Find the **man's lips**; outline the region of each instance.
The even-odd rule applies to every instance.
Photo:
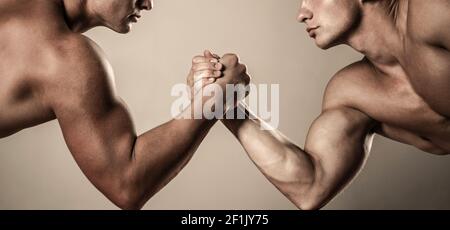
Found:
[[[140,14],[133,14],[129,16],[130,20],[134,22],[137,22],[138,20],[141,16]]]
[[[307,27],[306,31],[311,37],[316,34],[313,32],[320,27],[318,26],[314,27]]]

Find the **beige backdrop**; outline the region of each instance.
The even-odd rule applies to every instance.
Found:
[[[309,126],[320,111],[322,95],[327,82],[335,71],[362,57],[346,47],[340,47],[324,52],[315,47],[304,31],[304,26],[295,22],[300,0],[155,0],[156,7],[142,19],[131,34],[119,35],[101,27],[87,34],[103,47],[115,69],[118,91],[128,104],[140,133],[170,119],[170,105],[176,99],[170,96],[171,87],[177,83],[183,83],[189,69],[191,58],[208,47],[217,53],[236,52],[248,66],[255,83],[280,84],[280,129],[302,147]],[[0,140],[0,209],[117,209],[98,192],[81,173],[66,147],[56,122],[51,122],[35,128],[29,129],[11,137]],[[222,124],[218,123],[212,130],[188,166],[166,187],[148,202],[144,209],[294,209],[295,207],[269,183],[249,160],[242,148]],[[450,209],[450,157],[431,156],[415,149],[377,136],[369,161],[364,170],[349,187],[328,205],[325,209]]]

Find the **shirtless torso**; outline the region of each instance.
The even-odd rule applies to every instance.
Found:
[[[373,131],[403,143],[409,144],[430,153],[441,155],[450,154],[450,30],[449,1],[443,0],[426,1],[410,0],[406,12],[401,42],[395,56],[386,61],[378,59],[373,55],[342,70],[331,81],[325,95],[324,112],[312,126],[304,150],[294,148],[285,140],[277,140],[281,136],[254,131],[260,128],[247,122],[224,121],[240,140],[254,161],[271,181],[302,209],[319,208],[334,196],[356,173],[362,164],[364,137]],[[112,167],[104,158],[93,161],[88,151],[94,149],[102,156],[110,156],[111,146],[116,150],[112,155],[122,156],[124,160],[115,162],[126,162],[132,149],[134,132],[124,107],[109,107],[119,103],[114,97],[113,80],[109,65],[93,42],[79,34],[71,32],[65,23],[60,1],[40,0],[3,0],[0,5],[0,95],[0,137],[5,137],[26,128],[58,118],[71,150],[83,170],[98,188],[117,204],[133,208],[142,206],[142,201],[147,199],[167,182],[168,177],[161,181],[144,174],[148,172],[148,165],[129,167],[128,175],[135,179],[149,178],[147,184],[156,184],[151,188],[133,188],[132,194],[136,191],[150,191],[144,195],[139,194],[136,201],[128,202],[117,189],[107,189],[123,186],[124,179],[114,184],[101,178],[114,177],[120,170],[98,174],[97,168],[119,169],[123,166]],[[95,126],[94,130],[101,130],[93,136],[81,138],[78,133],[86,128],[92,129],[93,123],[80,123],[76,118],[90,112],[95,114],[94,122],[104,115],[105,111],[112,113],[108,120]],[[90,64],[102,66],[95,75],[106,77],[94,80],[85,74]],[[119,121],[122,125],[125,118],[125,127],[119,127],[123,131],[112,132],[108,124]],[[201,139],[207,131],[202,123],[188,127],[197,127],[196,135]],[[149,141],[151,134],[137,143],[141,152]],[[92,57],[84,66],[72,65],[86,56]],[[93,137],[106,146],[88,146]],[[99,99],[88,101],[76,101],[77,96]],[[85,89],[94,95],[78,95],[79,89]],[[189,139],[183,144],[193,146],[199,140]],[[81,106],[93,109],[86,111],[73,110]],[[189,154],[178,162],[183,165]],[[167,135],[167,142],[171,143],[173,137]],[[180,169],[178,165],[173,171],[173,176]],[[157,169],[160,174],[166,169],[162,167]],[[66,105],[67,101],[75,101],[72,105]],[[167,128],[174,128],[176,124],[169,124]],[[171,156],[167,153],[161,152],[161,156]],[[155,135],[155,139],[161,140],[161,136]],[[145,157],[145,153],[136,155]],[[152,162],[150,158],[142,160]]]
[[[380,64],[371,61],[367,58],[346,68],[331,81],[341,81],[329,83],[339,85],[333,99],[342,105],[358,109],[366,114],[379,123],[378,133],[394,140],[414,146],[429,153],[438,154],[450,154],[450,32],[447,28],[449,22],[435,17],[436,14],[445,14],[438,4],[434,5],[423,1],[410,1],[409,6],[403,46],[397,60],[392,63]]]
[[[362,168],[372,147],[373,137],[377,133],[402,143],[412,145],[426,152],[438,155],[450,155],[450,29],[450,1],[446,0],[423,1],[419,0],[348,1],[302,0],[298,20],[306,25],[306,30],[319,48],[326,49],[343,44],[348,45],[365,56],[363,60],[352,64],[339,71],[330,81],[325,91],[322,112],[310,127],[304,148],[297,146],[276,129],[270,132],[259,131],[259,124],[264,122],[258,118],[249,118],[243,121],[223,120],[224,124],[235,134],[252,160],[267,178],[300,209],[317,209],[322,207],[347,186]]]
[[[95,26],[105,26],[119,33],[127,33],[132,22],[137,22],[141,11],[152,9],[151,0],[119,0],[97,1],[47,0],[2,0],[0,6],[0,138],[8,136],[27,128],[52,120],[57,119],[68,147],[82,171],[93,184],[108,198],[119,207],[125,209],[139,209],[157,192],[176,176],[187,163],[209,130],[214,124],[216,120],[198,119],[171,120],[138,136],[135,131],[133,122],[124,103],[116,93],[112,68],[99,47],[81,33]],[[197,74],[200,70],[193,68],[198,60],[209,62],[201,71],[210,73],[209,77],[219,78],[216,83],[224,87],[228,83],[248,83],[249,77],[235,55],[229,54],[220,59],[221,64],[213,64],[218,62],[217,58],[194,57],[190,75]],[[195,110],[192,105],[182,113],[190,114]],[[222,74],[223,66],[227,67]]]

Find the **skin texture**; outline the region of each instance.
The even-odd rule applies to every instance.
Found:
[[[224,124],[237,138],[260,171],[285,195],[300,209],[318,209],[324,206],[350,182],[363,166],[370,151],[374,134],[378,134],[397,141],[414,146],[426,152],[438,155],[446,155],[450,153],[450,34],[448,28],[450,24],[450,2],[446,0],[423,1],[419,0],[401,0],[391,6],[390,1],[342,0],[304,0],[301,5],[298,20],[306,25],[307,31],[319,48],[325,49],[342,44],[347,45],[365,55],[364,59],[346,67],[333,76],[327,87],[324,97],[322,113],[310,127],[304,148],[299,147],[277,130],[264,132],[260,130],[261,119],[223,120]],[[241,105],[238,109],[246,110],[246,114],[252,114]]]
[[[105,26],[117,32],[123,33],[130,32],[132,19],[130,15],[139,14],[144,10],[150,10],[152,5],[151,1],[119,0],[32,0],[2,0],[0,4],[0,45],[0,109],[0,138],[11,135],[23,129],[57,119],[68,147],[82,171],[97,189],[121,209],[140,209],[148,200],[171,180],[186,165],[201,142],[217,120],[193,119],[172,120],[142,134],[137,136],[131,117],[124,103],[116,93],[112,68],[99,47],[92,41],[79,33],[97,26]],[[198,74],[197,62],[211,63],[201,70],[206,79],[214,78],[216,83],[224,88],[226,84],[249,84],[249,77],[235,55],[230,54],[223,57],[218,65],[218,58],[194,57],[188,78]],[[194,105],[182,113],[194,114]],[[199,96],[205,102],[212,98]]]

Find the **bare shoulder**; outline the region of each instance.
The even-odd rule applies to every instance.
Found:
[[[51,63],[54,69],[48,83],[49,93],[48,98],[52,103],[52,107],[59,108],[65,105],[75,106],[79,105],[84,107],[89,106],[93,108],[102,108],[115,101],[115,97],[114,78],[112,69],[108,61],[100,48],[91,40],[83,35],[76,34],[72,34],[65,37],[58,42],[54,44],[54,52]]]
[[[408,33],[411,38],[417,41],[421,41],[433,45],[444,47],[450,50],[450,30],[448,29],[450,25],[450,1],[446,0],[435,0],[431,1],[415,0],[409,1],[408,18]]]
[[[335,74],[329,82],[325,91],[323,102],[323,110],[329,110],[343,107],[358,108],[358,103],[356,100],[367,95],[367,91],[375,89],[376,82],[375,71],[368,61],[364,60],[361,60],[350,65],[344,68]]]
[[[33,83],[35,90],[47,101],[57,100],[63,93],[65,98],[72,95],[94,91],[105,91],[112,87],[113,74],[111,68],[102,51],[92,40],[80,34],[72,32],[66,24],[60,0],[31,1],[21,0],[6,0],[0,3],[0,20],[0,35],[0,46],[6,48],[0,52],[0,56],[9,57],[10,62],[16,64],[17,75],[27,76],[26,79]]]
[[[106,76],[112,78],[113,74],[110,64],[102,50],[96,43],[84,35],[73,33],[69,35],[66,35],[53,45],[56,57],[55,61],[59,66],[58,71],[75,78],[92,77],[95,75]],[[74,70],[78,70],[75,74]]]

